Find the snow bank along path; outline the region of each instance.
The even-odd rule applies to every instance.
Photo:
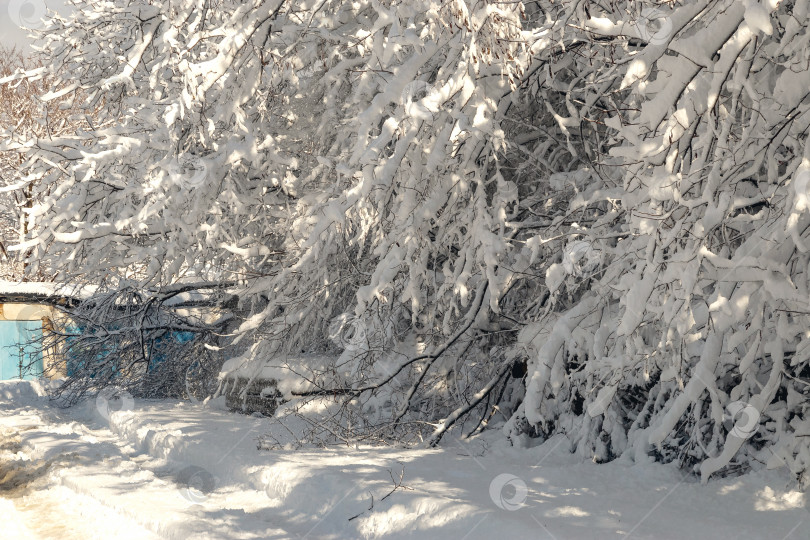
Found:
[[[257,437],[277,428],[269,419],[240,416],[208,406],[169,401],[133,401],[115,413],[91,400],[67,411],[50,408],[38,383],[0,381],[0,539],[78,538],[252,539],[321,538],[532,538],[567,539],[618,538],[659,539],[805,539],[810,537],[810,517],[804,494],[789,488],[791,479],[776,470],[702,485],[671,467],[620,463],[597,465],[581,462],[566,452],[564,438],[556,438],[534,449],[512,449],[483,439],[467,442],[449,440],[438,450],[351,448],[271,451],[257,450]]]

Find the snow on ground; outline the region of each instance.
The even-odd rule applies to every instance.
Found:
[[[50,407],[39,383],[4,381],[0,388],[0,539],[81,538],[151,539],[424,538],[462,539],[495,538],[604,539],[618,538],[657,539],[805,539],[810,537],[810,517],[804,493],[792,490],[789,476],[776,470],[702,484],[669,466],[582,463],[566,452],[562,437],[532,449],[510,449],[495,439],[468,442],[450,441],[438,450],[409,450],[367,447],[269,451],[257,449],[257,438],[278,427],[268,419],[236,415],[211,406],[170,401],[124,401],[120,411],[110,413],[103,402],[89,401],[66,411]]]

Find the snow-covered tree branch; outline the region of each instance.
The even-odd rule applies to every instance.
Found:
[[[810,163],[806,1],[616,2],[377,1],[111,2],[76,2],[76,16],[52,21],[42,42],[55,88],[42,98],[72,106],[78,91],[96,116],[92,127],[30,146],[26,173],[42,179],[43,201],[31,210],[36,235],[15,249],[30,250],[30,263],[61,266],[65,277],[159,290],[189,281],[226,282],[245,317],[236,334],[246,360],[258,364],[305,350],[343,350],[308,395],[334,394],[375,429],[385,424],[394,438],[406,430],[435,443],[450,426],[464,434],[500,424],[513,442],[565,432],[576,451],[587,458],[677,461],[703,476],[752,467],[785,465],[802,476],[810,463],[805,410],[810,379],[808,249]]]

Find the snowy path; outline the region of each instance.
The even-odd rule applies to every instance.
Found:
[[[157,539],[158,537],[91,498],[79,496],[67,488],[56,486],[48,489],[8,499],[0,497],[0,515],[2,515],[3,538],[19,540],[57,539],[64,540],[78,540],[115,538],[120,539]]]
[[[152,539],[157,537],[131,520],[114,511],[92,497],[80,494],[65,486],[56,484],[52,475],[58,468],[79,466],[79,456],[72,452],[60,453],[37,459],[27,452],[21,440],[27,433],[36,429],[42,420],[36,416],[20,414],[13,419],[12,427],[0,430],[0,513],[3,517],[0,525],[1,537],[10,539],[33,540],[43,538],[58,538],[62,540],[82,540],[94,538],[141,539]]]
[[[268,452],[256,450],[255,437],[271,429],[269,421],[178,402],[136,402],[132,411],[113,413],[108,423],[91,402],[67,411],[52,410],[28,385],[0,382],[0,539],[122,538],[127,539],[448,538],[653,539],[805,539],[810,537],[810,517],[803,494],[788,489],[789,477],[777,471],[718,481],[705,486],[669,467],[584,464],[562,450],[559,439],[528,451],[490,445],[484,454],[484,442],[450,443],[441,450],[343,449]],[[404,470],[402,488],[382,500],[392,489],[391,472],[396,478]]]

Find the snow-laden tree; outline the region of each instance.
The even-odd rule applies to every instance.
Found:
[[[47,75],[16,80],[14,76],[18,72],[37,68],[39,64],[36,58],[28,56],[18,49],[0,46],[0,80],[13,79],[13,83],[0,85],[0,252],[0,274],[6,279],[21,279],[26,277],[23,268],[24,255],[7,253],[6,247],[29,240],[30,211],[37,199],[36,192],[37,176],[25,176],[25,158],[31,144],[40,139],[48,139],[56,135],[74,132],[85,120],[71,107],[58,107],[54,104],[43,103],[39,98],[50,88],[52,82]],[[38,279],[48,277],[40,270]]]
[[[566,432],[580,453],[605,460],[624,454],[640,460],[649,455],[696,465],[704,480],[715,472],[760,465],[787,466],[798,475],[804,475],[810,455],[803,433],[807,426],[808,356],[807,212],[808,122],[807,5],[803,2],[693,2],[641,11],[636,21],[617,11],[592,10],[576,26],[591,40],[585,62],[602,50],[614,60],[592,64],[592,84],[569,84],[568,110],[561,113],[560,123],[604,122],[606,139],[594,153],[596,176],[570,203],[570,211],[592,215],[587,225],[579,224],[560,261],[547,269],[546,280],[555,304],[566,308],[523,328],[518,342],[530,358],[526,398],[508,426],[511,434]],[[587,277],[587,291],[571,299],[566,273]],[[598,87],[600,97],[593,99],[588,94]]]
[[[678,460],[703,476],[757,465],[785,465],[801,476],[810,464],[807,436],[808,334],[807,226],[810,155],[805,147],[809,117],[806,1],[629,2],[498,2],[491,0],[189,2],[78,2],[71,20],[55,19],[44,35],[50,73],[60,80],[46,99],[69,101],[80,88],[102,113],[94,128],[31,149],[30,167],[54,188],[32,212],[39,235],[27,245],[36,260],[64,264],[64,273],[159,288],[184,279],[227,284],[243,298],[240,339],[253,343],[243,357],[260,362],[336,342],[344,351],[335,364],[309,375],[318,393],[338,396],[368,427],[396,436],[418,433],[435,443],[450,426],[466,421],[465,432],[507,420],[504,431],[513,441],[565,432],[576,450],[586,457]]]
[[[245,324],[243,330],[258,329],[262,339],[254,354],[309,346],[323,335],[333,316],[351,307],[360,288],[359,313],[370,313],[374,304],[386,303],[376,326],[418,334],[416,347],[445,347],[447,333],[463,334],[472,324],[490,331],[483,305],[497,306],[498,289],[508,286],[509,272],[497,272],[498,255],[506,250],[506,220],[515,210],[516,186],[504,178],[488,180],[496,150],[505,144],[494,115],[522,72],[518,58],[529,53],[520,30],[521,5],[482,4],[471,11],[463,4],[403,3],[388,7],[375,2],[347,4],[342,2],[181,4],[79,3],[72,20],[55,19],[44,33],[58,85],[44,100],[74,100],[75,91],[87,92],[85,106],[100,110],[96,127],[33,150],[30,165],[57,187],[31,215],[39,219],[39,237],[19,248],[34,248],[33,260],[62,266],[66,277],[78,275],[91,280],[135,281],[141,286],[156,287],[191,278],[211,282],[240,282],[265,307]],[[365,353],[344,375],[374,381],[384,361]],[[480,361],[471,379],[506,373]],[[398,267],[413,261],[411,278],[403,282]],[[442,372],[471,380],[461,369],[443,366]],[[491,286],[477,275],[486,260]],[[398,336],[389,333],[382,342],[387,351]],[[425,369],[427,361],[406,370],[408,376]]]

